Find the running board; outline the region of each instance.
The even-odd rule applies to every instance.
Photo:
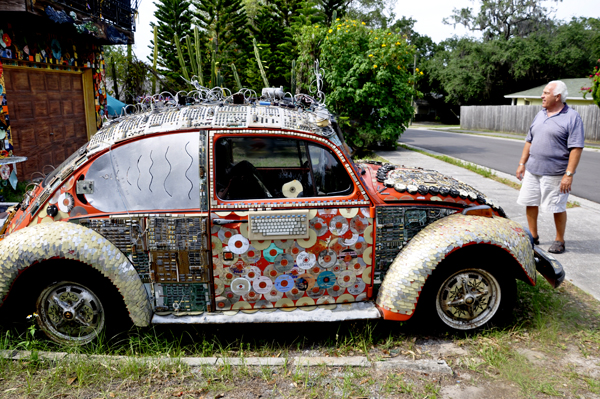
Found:
[[[350,320],[369,319],[378,319],[382,317],[374,302],[358,302],[360,303],[343,304],[335,305],[335,309],[325,308],[333,305],[318,306],[314,306],[285,311],[278,309],[268,309],[254,310],[217,312],[211,313],[206,312],[198,315],[192,315],[180,313],[177,315],[172,314],[166,315],[161,315],[155,314],[152,319],[152,324],[217,324],[240,323],[264,323],[297,322],[333,322]]]

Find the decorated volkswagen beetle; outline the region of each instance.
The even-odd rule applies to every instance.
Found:
[[[225,97],[219,89],[170,100],[155,96],[144,110],[106,124],[95,136],[27,194],[23,202],[11,209],[2,227],[0,246],[0,298],[3,306],[19,316],[36,312],[38,325],[54,341],[84,344],[93,340],[101,330],[119,323],[117,315],[126,315],[137,327],[157,323],[216,323],[338,321],[356,319],[406,320],[421,315],[424,323],[438,324],[454,330],[471,330],[486,326],[509,313],[516,296],[516,278],[534,286],[538,269],[555,287],[565,278],[560,263],[533,245],[526,229],[507,218],[499,206],[473,187],[434,171],[372,162],[354,163],[333,115],[319,102],[307,96],[280,96],[275,89],[260,98],[241,93]]]

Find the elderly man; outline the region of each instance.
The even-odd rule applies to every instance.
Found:
[[[568,94],[566,85],[561,81],[552,81],[544,89],[541,97],[543,109],[537,114],[528,132],[516,175],[523,183],[517,202],[525,206],[529,228],[534,238],[534,243],[539,245],[539,239],[537,221],[539,209],[553,213],[556,229],[556,238],[548,251],[552,253],[562,253],[566,250],[564,237],[567,219],[566,208],[567,200],[584,145],[583,123],[580,115],[565,103]]]

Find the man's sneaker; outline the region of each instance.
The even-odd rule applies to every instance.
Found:
[[[560,254],[565,252],[565,243],[560,241],[555,241],[550,247],[548,250],[548,252],[556,254]]]

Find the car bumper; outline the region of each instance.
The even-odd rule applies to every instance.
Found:
[[[563,282],[565,277],[565,273],[563,268],[561,264],[551,255],[535,245],[534,250],[534,256],[536,264],[536,268],[539,273],[543,275],[550,284],[555,288],[557,288]]]

